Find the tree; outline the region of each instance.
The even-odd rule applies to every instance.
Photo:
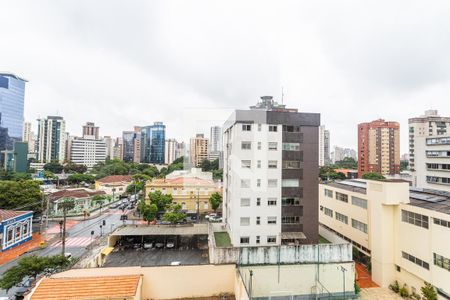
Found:
[[[55,174],[53,172],[46,170],[44,170],[44,175],[43,173],[44,178],[48,180],[52,179],[56,179],[57,178]]]
[[[385,178],[384,176],[378,173],[371,172],[373,173],[366,173],[362,175],[363,180],[364,179],[373,180],[384,180]]]
[[[343,160],[335,162],[334,166],[336,167],[334,168],[351,169],[358,169],[358,163],[354,158],[350,157],[345,157]]]
[[[64,166],[64,172],[67,173],[77,173],[82,174],[86,172],[87,170],[87,166],[81,164],[77,164],[70,162]]]
[[[319,168],[319,177],[323,180],[345,180],[346,178],[345,174],[344,174],[341,172],[336,172],[333,166],[324,166]]]
[[[141,200],[138,208],[143,217],[143,220],[147,221],[149,225],[149,223],[155,220],[158,212],[158,207],[154,204],[146,204],[144,200]]]
[[[219,207],[222,202],[222,197],[220,193],[216,192],[210,196],[209,201],[213,210],[216,211]]]
[[[409,161],[405,160],[401,160],[400,163],[400,171],[404,171],[408,169],[409,165]]]
[[[85,174],[72,174],[68,176],[67,181],[71,184],[79,184],[83,182],[88,183],[93,183],[95,182],[95,178],[93,175]]]
[[[158,209],[158,212],[164,211],[172,204],[173,198],[171,194],[162,194],[161,191],[156,191],[154,192],[150,192],[149,195],[150,203],[156,205]]]
[[[211,162],[209,160],[205,159],[202,162],[201,160],[200,166],[202,170],[202,171],[206,172],[211,170]]]
[[[186,214],[182,212],[181,211],[182,208],[180,204],[175,204],[175,203],[170,205],[165,213],[162,218],[165,221],[172,222],[170,223],[174,224],[178,223],[182,221],[186,218]]]
[[[59,255],[50,257],[40,257],[33,255],[20,259],[17,265],[9,269],[5,272],[0,280],[0,288],[8,290],[14,286],[18,284],[27,276],[36,279],[37,276],[42,273],[47,269],[58,269],[67,267],[71,263],[67,257]]]
[[[59,174],[62,173],[63,169],[64,169],[63,165],[62,165],[57,161],[53,161],[44,165],[44,169],[45,171],[49,171],[55,174]]]
[[[426,282],[425,281],[425,285],[422,287],[421,288],[421,292],[424,299],[429,300],[437,300],[437,294],[435,289],[430,283]]]
[[[39,187],[38,181],[28,180],[22,180],[20,181],[0,181],[0,208],[5,209],[32,210],[36,212],[41,212],[42,197],[42,193]]]

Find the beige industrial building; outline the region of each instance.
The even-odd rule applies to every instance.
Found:
[[[351,242],[358,250],[371,257],[372,273],[372,280],[383,287],[387,287],[396,280],[402,285],[406,284],[410,293],[420,294],[420,288],[427,282],[431,283],[436,289],[440,299],[450,299],[450,193],[439,191],[410,188],[408,183],[400,180],[373,181],[363,180],[346,180],[344,181],[320,184],[319,193],[319,219],[322,232],[333,233]]]

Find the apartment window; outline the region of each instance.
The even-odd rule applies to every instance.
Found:
[[[402,210],[402,221],[405,222],[421,227],[428,229],[429,227],[429,221],[428,216],[423,215],[405,210]]]
[[[434,265],[438,266],[449,271],[450,271],[450,259],[448,258],[446,258],[436,253],[433,253],[434,263]]]
[[[251,131],[251,125],[249,124],[243,124],[242,127],[242,131]]]
[[[299,151],[300,149],[300,143],[283,143],[283,150],[288,151]]]
[[[277,167],[277,161],[275,160],[269,160],[268,163],[268,168],[271,169],[276,169]]]
[[[276,188],[277,186],[277,179],[268,179],[268,187],[271,188]]]
[[[300,198],[298,197],[283,197],[282,200],[282,206],[299,206],[300,204]]]
[[[275,216],[270,216],[268,217],[267,218],[267,224],[276,224],[276,221],[277,217]]]
[[[261,168],[261,160],[258,160],[257,163],[257,168]]]
[[[277,142],[269,142],[268,145],[268,150],[275,150],[276,152],[277,148]]]
[[[256,225],[260,225],[260,216],[257,216],[256,221]]]
[[[240,225],[243,226],[249,226],[250,224],[250,218],[248,217],[241,217],[240,220]]]
[[[257,149],[260,150],[261,150],[261,142],[257,142]]]
[[[250,206],[250,198],[241,198],[241,207],[246,207]]]
[[[270,206],[276,206],[277,204],[277,198],[268,198],[267,205]]]
[[[267,239],[267,243],[271,244],[276,243],[276,236],[268,236]]]
[[[333,191],[328,189],[324,189],[324,193],[326,197],[333,198]]]
[[[300,223],[300,217],[298,216],[283,216],[282,219],[282,224],[296,224]]]
[[[256,199],[256,206],[260,206],[261,204],[261,199],[262,198],[258,197]]]
[[[256,236],[256,244],[260,244],[260,236]]]
[[[345,215],[341,214],[337,212],[336,212],[335,216],[337,220],[343,223],[348,224],[348,217]]]
[[[244,150],[251,150],[251,142],[249,141],[242,141],[241,144],[241,149]]]
[[[262,127],[262,125],[260,124],[258,124],[258,131],[261,131]]]
[[[248,237],[240,237],[240,244],[249,244],[250,240],[250,238]]]
[[[352,219],[352,227],[361,231],[365,233],[369,232],[368,231],[368,229],[367,224],[364,223],[354,219]]]
[[[283,169],[300,169],[301,166],[300,161],[283,161]]]
[[[446,221],[441,219],[435,218],[433,218],[434,224],[439,225],[441,226],[450,228],[450,221]]]
[[[351,198],[352,200],[352,204],[356,206],[360,207],[364,209],[367,209],[367,201],[368,200],[357,197],[353,196]]]
[[[324,207],[323,210],[325,215],[330,216],[328,217],[333,217],[333,210],[332,210],[328,208]]]
[[[282,187],[299,187],[299,180],[297,179],[283,179],[282,182]]]
[[[337,192],[336,193],[336,198],[337,200],[342,201],[348,203],[348,195],[346,194],[341,193]]]
[[[241,167],[244,168],[251,168],[251,160],[241,160]]]
[[[257,187],[261,187],[261,179],[257,179]]]
[[[429,264],[426,262],[405,252],[403,250],[402,252],[402,256],[403,258],[408,260],[428,270],[429,270]]]
[[[277,132],[277,125],[269,125],[269,132]]]
[[[250,188],[250,181],[251,183],[250,179],[241,179],[241,188]]]
[[[300,127],[298,126],[283,125],[283,131],[288,132],[298,132],[300,131]]]

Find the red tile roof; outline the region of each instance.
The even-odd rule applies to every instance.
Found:
[[[127,182],[131,182],[132,180],[132,176],[128,175],[113,175],[105,177],[97,180],[97,182],[104,183],[108,183]]]
[[[149,183],[150,187],[152,185],[165,185],[190,186],[215,186],[215,184],[213,180],[209,180],[196,177],[176,177],[178,178],[166,179],[156,179]]]
[[[132,297],[136,295],[141,275],[125,275],[121,276],[82,277],[68,278],[44,278],[39,284],[30,298],[32,300],[67,300],[102,299],[120,299],[128,297]]]
[[[61,198],[84,198],[91,197],[95,195],[102,195],[107,194],[103,191],[91,191],[84,189],[79,189],[71,190],[63,189],[65,190],[60,190],[49,195],[51,200],[57,200]]]
[[[0,209],[0,221],[8,220],[9,219],[20,216],[27,213],[32,212],[30,211],[22,211],[4,210]]]

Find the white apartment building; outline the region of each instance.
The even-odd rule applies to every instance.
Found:
[[[319,219],[322,226],[321,235],[332,232],[349,241],[361,252],[370,256],[372,268],[372,279],[382,287],[387,287],[397,279],[401,287],[405,283],[410,293],[420,294],[420,288],[427,282],[431,283],[437,290],[440,299],[450,299],[450,193],[441,191],[410,188],[408,183],[400,180],[373,181],[369,180],[347,180],[325,184],[320,184],[319,193]]]
[[[221,159],[222,151],[222,127],[218,126],[212,126],[210,129],[210,139],[209,156],[209,160]]]
[[[28,143],[28,153],[35,153],[36,136],[32,130],[32,127],[30,122],[24,122],[23,135],[22,139],[23,141]]]
[[[261,246],[287,244],[316,243],[318,238],[317,202],[318,166],[318,127],[320,123],[320,114],[299,113],[293,109],[286,109],[283,105],[279,105],[268,96],[262,98],[261,102],[250,110],[236,110],[224,124],[224,202],[223,206],[224,220],[234,246]]]
[[[167,139],[166,141],[165,139],[164,158],[164,163],[167,164],[167,165],[172,163],[177,157],[176,158],[176,153],[178,145],[178,142],[174,139]]]
[[[105,141],[101,139],[96,139],[73,137],[70,141],[70,158],[71,162],[84,165],[91,169],[95,165],[100,162],[104,162],[106,160],[107,154],[106,156],[107,149]]]
[[[331,163],[330,154],[330,134],[329,130],[326,130],[324,125],[323,125],[319,127],[319,166],[323,166],[327,165]]]
[[[423,116],[409,119],[409,154],[410,168],[412,172],[414,186],[425,188],[437,189],[450,191],[450,117],[440,117],[437,110],[427,110]]]

